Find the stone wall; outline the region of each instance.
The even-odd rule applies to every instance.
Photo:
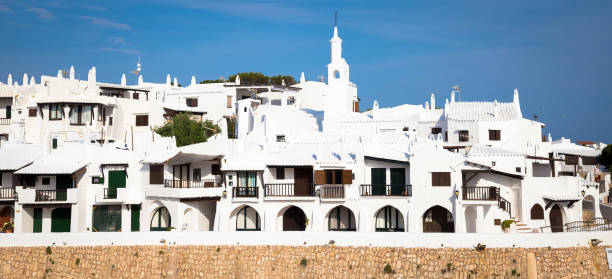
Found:
[[[329,245],[305,247],[267,246],[106,246],[80,247],[14,247],[0,248],[0,278],[368,278],[537,278],[562,278],[612,278],[612,271],[608,269],[604,247],[548,248],[495,248],[482,250],[446,248],[398,248],[342,247]]]

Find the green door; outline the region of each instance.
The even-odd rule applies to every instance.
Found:
[[[125,170],[122,170],[118,171],[109,171],[109,175],[108,186],[109,190],[108,194],[110,198],[116,198],[117,196],[117,188],[125,188],[126,186],[126,172]]]
[[[391,195],[408,195],[408,189],[405,189],[405,169],[403,168],[392,168],[390,169],[391,181]],[[403,192],[406,191],[406,193]]]
[[[52,141],[52,149],[57,149],[58,142],[57,138],[53,138]]]
[[[93,210],[92,226],[94,232],[116,232],[121,231],[121,205],[97,205]]]
[[[59,175],[57,176],[56,177],[56,200],[61,201],[66,201],[67,199],[67,189],[72,188],[73,186],[73,180],[71,175]]]
[[[33,228],[33,232],[36,233],[41,233],[42,231],[42,208],[34,208],[34,213]]]
[[[51,221],[51,232],[70,232],[71,214],[71,208],[57,208],[52,211],[51,216],[52,220]]]
[[[131,205],[131,231],[135,232],[140,230],[140,214],[141,206],[139,205]]]
[[[373,195],[386,195],[386,169],[384,168],[372,168],[371,171],[372,194]]]

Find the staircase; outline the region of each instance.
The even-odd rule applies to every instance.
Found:
[[[517,217],[512,217],[511,219],[515,221],[515,224],[514,224],[516,232],[519,233],[532,233],[534,232],[534,228],[528,227],[527,224],[522,223]]]

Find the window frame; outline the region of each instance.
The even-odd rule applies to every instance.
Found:
[[[434,187],[450,187],[452,184],[452,180],[451,173],[449,172],[431,172],[431,185]],[[448,177],[448,185],[444,184],[446,176]]]
[[[135,117],[135,126],[138,127],[144,127],[149,126],[149,115],[147,114],[136,114]],[[142,119],[142,117],[146,117],[145,120]],[[139,118],[141,118],[140,120],[139,122]],[[144,122],[144,125],[143,123]]]
[[[55,121],[62,120],[63,118],[63,105],[56,104],[53,104],[49,105],[49,121]]]
[[[458,133],[458,141],[461,142],[469,142],[470,137],[469,132],[469,130],[459,130]]]
[[[501,141],[501,130],[490,129],[488,130],[489,134],[489,141]]]

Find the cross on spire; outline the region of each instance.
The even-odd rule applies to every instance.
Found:
[[[334,22],[334,27],[337,27],[337,11],[335,11]]]

